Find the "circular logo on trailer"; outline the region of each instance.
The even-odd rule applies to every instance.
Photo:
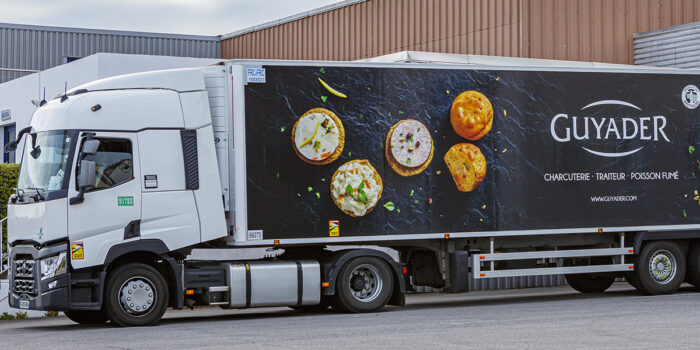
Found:
[[[681,96],[683,104],[689,109],[694,109],[700,105],[700,90],[694,85],[687,85],[683,90]]]

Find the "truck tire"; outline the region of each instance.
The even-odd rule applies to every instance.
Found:
[[[574,289],[582,293],[601,293],[608,289],[615,281],[615,276],[587,274],[567,274],[565,277],[568,284]]]
[[[634,283],[638,290],[642,293],[648,295],[670,294],[675,292],[680,286],[685,279],[686,269],[686,260],[685,255],[679,245],[672,241],[653,241],[646,244],[642,249],[639,255],[636,259]]]
[[[76,323],[86,325],[90,325],[105,324],[108,320],[107,316],[105,315],[103,311],[81,310],[73,310],[71,311],[65,311],[64,314],[71,320]]]
[[[696,289],[700,290],[700,243],[696,243],[691,246],[688,254],[687,275],[686,277],[689,283],[691,283]]]
[[[393,292],[394,284],[394,278],[389,266],[385,262],[378,258],[374,257],[358,257],[351,260],[344,265],[339,272],[336,284],[336,302],[334,306],[342,311],[355,313],[368,312],[374,312],[384,307],[388,302]]]
[[[105,309],[110,320],[115,324],[122,327],[137,326],[148,326],[157,324],[168,307],[169,294],[166,281],[156,269],[148,265],[140,263],[131,263],[120,266],[109,275],[105,295]]]

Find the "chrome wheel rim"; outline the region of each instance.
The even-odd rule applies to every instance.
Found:
[[[146,278],[138,276],[131,278],[124,282],[120,288],[120,296],[119,294],[120,305],[123,311],[132,316],[136,316],[137,317],[146,315],[152,310],[157,298],[152,282]]]
[[[649,261],[649,272],[651,276],[657,283],[664,284],[668,283],[674,279],[676,273],[677,267],[675,258],[673,254],[666,250],[659,250],[652,255]]]
[[[383,282],[380,274],[378,270],[375,266],[368,264],[361,264],[354,268],[350,274],[347,282],[352,296],[357,300],[361,302],[371,302],[377,299],[383,288]]]

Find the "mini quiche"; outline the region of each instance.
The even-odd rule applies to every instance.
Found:
[[[451,123],[456,133],[462,137],[472,141],[478,140],[482,138],[491,130],[493,121],[493,108],[488,98],[478,91],[471,90],[460,93],[453,102],[450,112],[450,117]]]
[[[433,141],[429,129],[419,121],[411,119],[407,119],[399,122],[392,127],[387,135],[385,149],[385,155],[389,164],[399,175],[406,176],[410,176],[419,174],[427,168],[431,161],[433,156]]]
[[[354,160],[347,162],[338,168],[332,177],[330,185],[331,195],[335,203],[342,211],[351,216],[356,217],[361,217],[371,212],[380,200],[383,189],[382,179],[374,167],[366,160]]]
[[[322,108],[314,108],[303,114],[296,122],[292,130],[292,141],[294,149],[297,155],[305,162],[316,165],[323,165],[331,163],[337,159],[342,153],[345,141],[345,133],[343,125],[341,121],[336,114],[329,110]]]
[[[479,148],[473,144],[467,143],[460,143],[451,147],[445,155],[444,159],[459,191],[464,192],[470,192],[475,190],[484,179],[486,174],[486,160]]]

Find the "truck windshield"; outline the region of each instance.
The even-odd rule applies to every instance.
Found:
[[[45,132],[40,132],[33,135],[28,135],[25,140],[25,145],[21,163],[21,168],[18,181],[18,188],[27,193],[38,191],[47,192],[67,189],[67,181],[65,181],[71,148],[73,141],[73,133],[69,131],[49,131]],[[35,147],[32,146],[32,137],[35,138]]]

